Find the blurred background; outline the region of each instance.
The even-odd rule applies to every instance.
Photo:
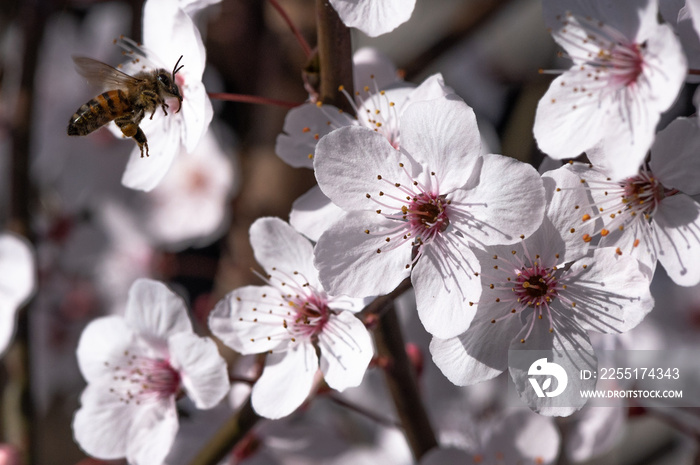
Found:
[[[287,221],[292,202],[316,183],[311,170],[289,168],[274,154],[275,140],[282,129],[287,108],[215,101],[212,129],[193,158],[184,160],[155,191],[145,193],[128,190],[119,183],[134,142],[117,138],[104,128],[87,137],[69,138],[65,130],[70,115],[96,94],[74,70],[71,55],[85,55],[116,66],[122,58],[112,40],[122,34],[140,40],[142,1],[3,0],[0,9],[0,226],[26,234],[36,246],[40,289],[21,316],[16,342],[0,363],[0,442],[14,445],[26,440],[25,431],[29,430],[31,463],[39,465],[91,463],[73,441],[70,423],[84,385],[74,354],[83,327],[97,316],[122,312],[129,286],[138,276],[165,280],[186,298],[203,335],[208,311],[228,290],[258,281],[249,269],[256,266],[248,241],[248,226],[260,216],[278,216]],[[531,135],[535,109],[552,78],[538,73],[539,68],[562,68],[555,45],[542,21],[540,0],[418,0],[411,20],[390,34],[371,39],[353,30],[353,47],[373,46],[390,56],[406,81],[417,83],[437,71],[476,112],[484,139],[493,151],[539,166],[543,159]],[[305,54],[278,13],[264,0],[224,0],[199,12],[195,18],[207,48],[207,66],[203,79],[208,91],[254,95],[300,103],[308,97],[301,74],[307,64]],[[263,422],[230,463],[411,463],[410,453],[397,430],[326,399],[322,399],[282,422]],[[622,403],[619,408],[603,408],[555,421],[561,437],[559,463],[642,465],[700,464],[697,448],[700,431],[700,412],[690,409],[653,412]],[[417,321],[409,296],[400,307],[407,340],[415,350],[426,404],[444,442],[469,443],[446,433],[460,430],[474,441],[481,424],[499,413],[505,378],[469,389],[452,386],[434,366],[427,351],[428,336]],[[697,347],[700,333],[700,289],[675,287],[659,268],[652,288],[658,305],[644,324],[626,336],[631,348]],[[183,407],[182,431],[195,439],[178,442],[183,454],[174,454],[168,463],[184,463],[230,413],[228,405],[200,419]],[[390,419],[394,415],[380,376],[373,370],[360,388],[350,390],[343,396]],[[310,0],[279,0],[308,43],[315,45],[315,2]],[[666,119],[695,113],[691,100],[694,87],[688,85]],[[12,463],[10,449],[0,449],[0,464]],[[241,394],[235,387],[229,403],[235,407]],[[248,362],[227,354],[245,370]]]

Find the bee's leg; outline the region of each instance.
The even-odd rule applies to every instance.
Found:
[[[169,106],[167,103],[163,102],[161,106],[162,109],[166,117],[168,114],[166,110]]]
[[[115,119],[115,122],[125,136],[134,139],[140,148],[142,159],[144,156],[144,145],[146,149],[146,156],[148,156],[148,151],[147,138],[139,126],[129,117]]]

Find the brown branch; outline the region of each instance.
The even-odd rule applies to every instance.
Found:
[[[385,370],[387,384],[393,400],[407,439],[416,461],[420,460],[428,451],[438,445],[437,440],[420,395],[415,374],[405,350],[405,345],[397,316],[394,308],[391,308],[380,317],[378,327],[375,333],[375,340],[380,357],[387,357],[390,361]]]
[[[338,89],[342,86],[350,95],[354,95],[353,76],[352,48],[350,31],[342,22],[337,13],[327,0],[316,0],[317,27],[318,41],[318,57],[320,70],[320,98],[323,103],[331,104],[353,115],[353,110],[351,105]]]

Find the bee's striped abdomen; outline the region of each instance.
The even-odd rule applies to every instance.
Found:
[[[86,135],[129,111],[131,105],[125,93],[121,90],[113,90],[102,93],[81,106],[71,118],[67,131],[68,135]]]

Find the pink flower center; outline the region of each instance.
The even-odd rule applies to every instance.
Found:
[[[122,359],[116,365],[105,361],[105,366],[112,366],[113,374],[110,391],[126,404],[133,402],[139,404],[144,401],[164,399],[178,394],[181,386],[181,379],[179,374],[170,364],[168,360],[139,356],[125,351]]]
[[[528,268],[522,268],[517,277],[516,282],[513,287],[513,291],[517,297],[517,301],[523,305],[532,307],[549,304],[557,295],[557,280],[552,271],[536,264]]]
[[[315,338],[318,334],[322,332],[330,316],[330,311],[328,307],[326,297],[314,292],[307,295],[298,295],[292,298],[287,299],[289,305],[295,309],[296,313],[293,322],[290,326],[289,330],[295,336],[307,338]]]
[[[449,204],[444,195],[440,196],[432,193],[425,192],[421,192],[411,200],[408,206],[401,207],[405,218],[409,223],[409,230],[412,236],[420,239],[423,243],[431,241],[440,233],[444,232],[449,225],[449,219],[447,213],[447,207]]]

